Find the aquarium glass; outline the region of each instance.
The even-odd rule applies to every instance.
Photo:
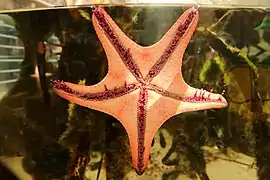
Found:
[[[270,120],[270,18],[270,9],[266,1],[238,2],[232,1],[206,2],[172,2],[168,3],[153,1],[105,2],[71,1],[26,1],[2,1],[0,15],[0,163],[6,167],[21,180],[60,180],[65,179],[106,180],[183,180],[267,180],[270,176],[270,148],[269,144]]]

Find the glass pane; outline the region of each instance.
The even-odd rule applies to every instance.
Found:
[[[269,162],[269,100],[270,20],[269,9],[249,7],[241,8],[222,6],[205,6],[190,8],[190,6],[172,4],[167,6],[152,5],[112,6],[93,8],[85,7],[39,10],[19,12],[3,12],[0,17],[0,162],[21,179],[110,179],[164,179],[173,180],[181,179],[246,180],[267,179]]]

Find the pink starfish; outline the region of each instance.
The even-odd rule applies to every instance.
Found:
[[[110,114],[120,121],[128,133],[132,155],[133,163],[137,173],[141,175],[146,167],[149,159],[152,140],[156,132],[164,122],[173,116],[184,112],[214,108],[222,108],[228,106],[225,98],[221,95],[190,87],[183,79],[181,70],[183,54],[187,46],[196,27],[199,16],[196,8],[191,8],[185,11],[159,42],[151,46],[143,47],[137,44],[127,37],[105,11],[103,8],[99,7],[93,10],[92,21],[96,32],[105,50],[107,56],[109,68],[108,73],[104,79],[98,84],[91,86],[78,85],[66,82],[54,81],[52,82],[55,91],[58,95],[76,104]]]

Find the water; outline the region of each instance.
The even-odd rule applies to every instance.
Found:
[[[270,178],[269,163],[269,90],[270,84],[268,80],[270,60],[270,14],[264,9],[243,8],[239,9],[199,7],[200,18],[196,31],[185,52],[182,71],[185,81],[192,86],[198,88],[211,89],[220,94],[225,90],[224,95],[228,102],[228,108],[189,112],[174,116],[159,129],[152,144],[151,158],[143,176],[138,176],[133,169],[128,138],[125,129],[115,118],[100,112],[72,104],[56,95],[49,84],[51,77],[70,82],[91,85],[98,83],[105,77],[108,67],[106,56],[98,38],[89,19],[90,8],[13,12],[0,15],[0,86],[2,98],[0,104],[0,147],[1,162],[21,179],[49,180],[54,179],[87,179],[156,179],[175,180],[179,179],[244,180],[266,180]],[[105,8],[122,30],[137,43],[144,46],[152,45],[160,39],[187,7],[172,6],[162,7],[149,6],[131,7],[119,7]],[[45,55],[36,53],[41,50],[44,41]]]

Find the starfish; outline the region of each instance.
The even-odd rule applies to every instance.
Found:
[[[173,116],[184,112],[211,109],[212,108],[223,108],[227,106],[227,102],[222,95],[191,87],[184,80],[182,74],[182,57],[196,27],[199,17],[198,9],[192,8],[185,11],[168,31],[158,42],[151,46],[143,47],[137,44],[126,35],[124,33],[102,7],[93,7],[92,22],[95,30],[98,37],[101,42],[106,54],[108,62],[108,72],[104,79],[96,85],[86,86],[69,83],[56,80],[52,81],[52,85],[56,93],[63,98],[76,104],[106,113],[118,119],[124,127],[128,134],[132,157],[133,165],[137,174],[142,175],[147,165],[151,149],[151,144],[156,132],[166,120]]]

